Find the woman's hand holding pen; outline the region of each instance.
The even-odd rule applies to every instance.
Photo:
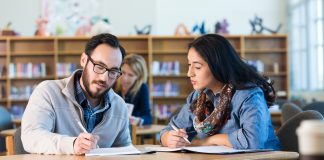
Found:
[[[85,133],[80,133],[78,137],[75,139],[73,147],[74,149],[74,153],[78,155],[81,155],[87,153],[92,149],[96,148],[98,140],[99,140],[99,136],[83,132]]]
[[[166,143],[164,145],[168,147],[177,148],[190,145],[191,144],[184,139],[184,138],[188,138],[188,136],[185,130],[183,129],[179,129],[178,131],[174,130],[171,130],[167,132],[164,134],[162,135],[166,137],[162,138],[165,139]]]

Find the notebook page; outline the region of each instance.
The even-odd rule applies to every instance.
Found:
[[[154,151],[159,152],[166,152],[179,151],[183,149],[184,148],[173,148],[165,147],[157,146],[155,147],[145,147],[145,149]]]
[[[132,145],[124,147],[119,147],[103,148],[97,148],[90,151],[90,152],[84,155],[88,156],[99,156],[114,155],[118,155],[135,154],[141,154],[142,152],[137,149]]]

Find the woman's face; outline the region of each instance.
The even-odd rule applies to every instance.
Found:
[[[195,49],[196,48],[190,48],[188,54],[187,59],[188,57],[188,70],[187,75],[190,79],[194,89],[197,90],[201,90],[207,88],[214,90],[213,89],[217,83],[217,82],[212,73],[207,63],[199,54]]]
[[[123,88],[130,89],[134,84],[138,78],[138,77],[128,64],[124,64],[121,69],[122,71],[122,76],[120,77],[121,79],[121,84]]]

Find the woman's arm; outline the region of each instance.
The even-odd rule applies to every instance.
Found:
[[[270,116],[265,100],[263,96],[263,92],[260,90],[256,91],[252,91],[245,99],[239,102],[234,102],[233,105],[240,106],[236,112],[237,112],[239,118],[237,124],[238,122],[239,129],[231,133],[228,133],[228,138],[234,148],[239,149],[260,149],[265,147],[265,144],[268,138],[269,129],[269,125],[271,125]]]
[[[218,145],[222,146],[233,147],[231,143],[228,138],[228,134],[217,134],[212,136],[199,140],[201,139],[194,139],[191,144],[194,146],[203,146]]]
[[[171,147],[177,146],[178,147],[188,145],[190,145],[184,141],[182,137],[187,137],[190,141],[197,133],[194,129],[192,121],[192,114],[189,110],[190,105],[193,100],[192,99],[194,95],[194,92],[189,95],[187,99],[187,103],[183,106],[179,113],[171,118],[170,123],[165,128],[161,130],[160,134],[161,136],[160,140],[162,145],[164,146]],[[178,131],[174,131],[171,126],[171,124],[173,124],[179,128],[181,129]],[[170,142],[172,141],[177,141],[175,142]]]

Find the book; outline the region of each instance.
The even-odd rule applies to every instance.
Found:
[[[149,150],[144,149],[140,150],[136,148],[132,145],[128,145],[130,146],[123,147],[119,147],[103,148],[98,148],[91,150],[90,151],[90,152],[85,154],[85,156],[102,156],[119,155],[131,155],[142,154],[146,154],[155,153],[155,151]]]
[[[177,152],[175,151],[186,152],[200,153],[211,154],[227,154],[242,153],[257,152],[268,151],[272,151],[272,149],[246,149],[240,150],[224,146],[199,146],[195,147],[186,147],[178,148],[160,147],[145,147],[145,149],[154,151],[159,152]]]

